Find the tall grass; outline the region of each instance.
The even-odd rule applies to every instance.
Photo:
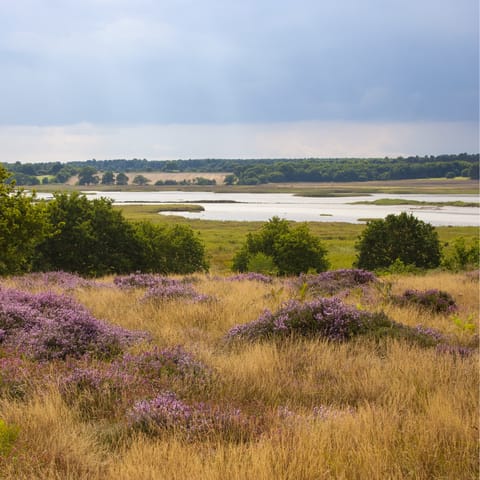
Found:
[[[219,431],[210,436],[189,438],[174,429],[158,435],[130,428],[119,411],[99,418],[84,413],[75,402],[68,402],[62,392],[62,372],[70,368],[67,361],[41,367],[49,371],[21,398],[0,392],[0,419],[19,431],[9,456],[0,457],[0,478],[13,479],[263,479],[306,480],[339,478],[352,479],[478,479],[478,350],[465,357],[397,339],[358,338],[341,344],[314,337],[228,344],[222,339],[232,326],[254,320],[267,308],[275,311],[286,300],[303,295],[287,281],[276,280],[270,284],[251,281],[227,281],[223,278],[198,276],[192,285],[195,290],[210,297],[208,302],[189,303],[179,299],[159,303],[142,301],[144,289],[115,289],[111,278],[104,279],[105,287],[80,285],[69,292],[98,318],[127,329],[149,331],[153,345],[162,348],[180,344],[195,355],[211,373],[203,384],[189,377],[166,376],[164,381],[190,406],[202,401],[207,406],[239,409],[245,417],[247,434],[232,438]],[[452,345],[474,348],[478,340],[479,289],[478,278],[464,274],[435,273],[422,276],[391,276],[370,287],[343,292],[344,301],[368,311],[385,311],[392,320],[413,327],[419,324],[440,331]],[[409,288],[421,290],[440,288],[451,293],[459,308],[455,314],[433,314],[415,307],[402,307],[389,300]],[[132,384],[117,408],[131,409],[137,391],[154,396],[149,386]],[[129,348],[132,353],[151,350],[152,344],[141,343]],[[84,359],[77,365],[95,367],[112,364]],[[95,406],[96,398],[90,399],[84,391],[83,401]],[[0,347],[0,357],[8,354]]]

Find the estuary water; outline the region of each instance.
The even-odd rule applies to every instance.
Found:
[[[274,216],[296,221],[304,221],[362,223],[365,219],[382,218],[389,214],[404,212],[412,213],[419,219],[437,226],[480,226],[480,209],[476,207],[469,207],[406,205],[381,206],[375,205],[353,204],[362,201],[373,201],[379,199],[400,199],[433,202],[450,202],[454,201],[479,202],[479,195],[375,194],[360,196],[338,197],[302,197],[291,194],[224,193],[175,191],[135,192],[102,192],[90,191],[85,193],[91,198],[105,197],[112,199],[115,204],[153,204],[176,203],[193,203],[203,206],[204,212],[162,212],[161,215],[175,215],[189,218],[228,221],[266,221]]]

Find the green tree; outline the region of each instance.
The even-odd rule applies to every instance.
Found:
[[[204,245],[189,226],[179,225],[170,226],[156,225],[149,222],[139,222],[134,225],[138,248],[135,254],[135,264],[138,270],[146,272],[187,274],[197,271],[208,271],[208,266],[205,257]]]
[[[322,271],[328,269],[328,262],[326,258],[326,252],[319,239],[311,234],[306,224],[291,228],[286,220],[274,217],[261,227],[260,232],[248,234],[245,243],[233,259],[233,270],[244,272],[258,263],[252,260],[260,253],[271,259],[277,272],[282,275],[297,274],[311,270]]]
[[[86,166],[82,168],[81,168],[78,174],[78,184],[81,185],[95,185],[99,183],[99,178],[96,174],[97,172],[96,168],[90,166]]]
[[[142,186],[147,184],[150,183],[150,180],[146,177],[142,175],[136,175],[132,181],[133,184]]]
[[[30,195],[15,187],[15,183],[8,183],[9,174],[0,164],[0,275],[18,274],[31,270],[34,252],[37,246],[48,234],[49,227],[46,218],[43,202],[35,203],[35,195]]]
[[[280,274],[287,275],[295,275],[312,270],[319,272],[327,270],[329,264],[326,258],[327,251],[322,245],[319,239],[310,233],[307,225],[303,224],[296,227],[275,239],[275,250],[274,259]]]
[[[371,270],[387,268],[398,259],[405,265],[414,265],[420,268],[433,268],[439,266],[441,254],[438,234],[431,225],[420,220],[410,214],[404,212],[398,215],[389,215],[384,219],[373,220],[368,222],[356,245],[357,254],[356,265],[360,268]]]
[[[41,270],[61,270],[75,272],[83,275],[94,276],[104,275],[110,273],[123,273],[135,270],[132,253],[139,249],[135,241],[132,225],[123,218],[121,212],[113,209],[111,201],[103,198],[90,201],[83,195],[76,192],[71,194],[59,193],[54,194],[54,200],[47,203],[46,212],[54,233],[48,237],[38,246],[35,267]]]
[[[113,185],[115,182],[115,176],[113,172],[111,171],[106,171],[102,176],[101,183],[104,185]]]
[[[121,172],[117,174],[116,179],[116,184],[119,185],[126,185],[128,184],[129,178],[125,173]]]

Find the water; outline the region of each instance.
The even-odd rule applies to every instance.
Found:
[[[225,193],[177,191],[130,192],[87,192],[90,199],[104,197],[112,199],[115,204],[134,204],[195,203],[204,207],[204,212],[162,212],[163,215],[178,215],[188,218],[229,221],[266,221],[274,215],[290,220],[301,221],[317,221],[359,223],[366,218],[383,218],[387,215],[405,212],[412,213],[419,219],[437,226],[445,225],[460,226],[480,226],[480,209],[476,207],[447,207],[400,205],[387,206],[369,205],[352,205],[351,203],[361,201],[372,201],[383,198],[405,199],[432,202],[448,202],[452,201],[479,202],[478,195],[456,195],[374,194],[366,196],[338,197],[299,197],[289,194]],[[236,202],[234,203],[209,203],[211,202]]]

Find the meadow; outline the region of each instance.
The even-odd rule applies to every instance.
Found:
[[[236,276],[198,275],[176,278],[144,275],[86,280],[67,273],[34,274],[2,279],[0,293],[0,478],[10,479],[262,479],[478,479],[478,342],[479,286],[478,272],[450,273],[439,271],[418,275],[376,277],[368,272],[344,270],[294,278],[273,278],[252,274]]]
[[[123,205],[114,207],[121,210],[125,218],[134,221],[147,221],[158,224],[184,224],[189,225],[197,232],[204,243],[207,257],[210,264],[210,270],[214,273],[227,273],[231,268],[233,256],[237,253],[245,241],[247,234],[257,231],[261,228],[262,222],[236,221],[238,222],[189,219],[180,216],[160,215],[161,208],[157,205]],[[337,222],[307,222],[308,226],[311,232],[321,239],[328,252],[327,256],[332,269],[350,268],[354,262],[356,257],[355,244],[365,225]],[[469,226],[448,226],[444,227],[435,227],[446,254],[451,250],[453,240],[459,237],[463,237],[469,242],[476,241],[478,237],[478,228]]]

